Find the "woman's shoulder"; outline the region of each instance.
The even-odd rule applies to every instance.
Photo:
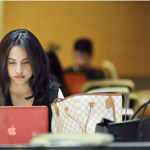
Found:
[[[59,89],[61,85],[58,83],[54,81],[50,80],[48,82],[48,86],[45,98],[44,98],[43,102],[46,101],[44,102],[48,102],[48,107],[50,102],[50,105],[52,102],[53,104],[53,102],[57,97],[58,99]]]
[[[60,87],[62,85],[54,81],[50,80],[49,79],[48,85],[48,89],[54,90],[58,90]]]

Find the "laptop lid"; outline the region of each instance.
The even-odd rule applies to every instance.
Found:
[[[1,106],[0,109],[0,144],[5,144],[3,145],[12,144],[29,144],[30,140],[32,139],[34,134],[38,134],[47,133],[48,131],[48,107],[46,106]]]
[[[63,74],[64,80],[68,89],[71,95],[72,94],[76,94],[81,93],[81,90],[83,86],[86,82],[87,78],[85,74],[83,73],[71,73],[67,72]]]

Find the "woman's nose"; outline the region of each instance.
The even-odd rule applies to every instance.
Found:
[[[18,75],[22,75],[22,68],[20,64],[17,65],[16,74]]]

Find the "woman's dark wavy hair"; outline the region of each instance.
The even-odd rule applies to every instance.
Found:
[[[0,101],[0,105],[6,105],[7,99],[8,101],[9,89],[10,79],[8,75],[7,66],[8,56],[10,49],[14,46],[18,45],[20,46],[26,51],[28,58],[33,74],[31,78],[29,80],[29,84],[31,88],[33,93],[34,94],[29,97],[24,98],[27,100],[33,97],[35,98],[34,103],[35,104],[39,105],[45,96],[46,92],[46,88],[48,81],[48,80],[52,78],[49,73],[49,60],[47,56],[38,39],[29,31],[25,29],[16,29],[18,30],[14,30],[5,35],[5,36],[0,43],[0,81],[1,93],[3,97],[3,101],[1,98]]]

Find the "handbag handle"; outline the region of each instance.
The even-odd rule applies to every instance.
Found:
[[[135,118],[138,113],[140,112],[143,107],[146,109],[147,105],[150,104],[150,98],[149,101],[143,104],[134,114],[131,119],[131,120]],[[143,109],[143,112],[141,116],[141,119],[143,115],[144,116],[145,111]]]
[[[92,107],[96,106],[95,105],[95,103],[91,102],[90,105],[90,110],[86,121],[85,128],[85,132],[82,127],[74,118],[69,115],[67,111],[69,110],[65,107],[64,110],[67,115],[73,120],[77,123],[78,123],[78,124],[80,127],[82,131],[82,133],[86,133],[87,124],[88,122],[91,111]]]
[[[58,98],[54,100],[54,104],[56,115],[59,116],[59,111],[57,106],[56,103],[57,100],[62,100],[62,98]]]
[[[143,104],[136,112],[131,119],[134,119],[135,117],[143,107],[144,109],[142,113],[141,118],[137,132],[137,140],[140,140],[142,136],[141,128],[142,126],[144,116],[146,109],[148,105],[149,103],[150,105],[150,98],[149,101]]]

